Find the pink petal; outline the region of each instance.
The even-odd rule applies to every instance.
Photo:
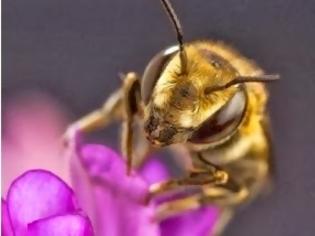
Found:
[[[67,114],[57,102],[46,94],[37,92],[27,92],[17,97],[10,98],[4,107],[3,117],[2,168],[2,193],[6,194],[9,187],[13,180],[26,171],[32,169],[46,169],[51,171],[61,177],[65,181],[69,181],[68,170],[68,164],[64,158],[60,155],[62,148],[61,138],[66,127],[67,121]]]
[[[108,148],[100,145],[85,145],[77,148],[77,152],[72,152],[72,169],[73,185],[81,205],[88,214],[92,222],[96,235],[113,235],[118,236],[129,235],[140,236],[144,235],[149,236],[155,236],[159,235],[158,225],[151,220],[155,209],[151,206],[146,206],[144,202],[147,196],[148,190],[147,183],[139,176],[134,172],[129,176],[126,175],[126,167],[123,160],[115,152]]]
[[[28,229],[27,234],[29,236],[71,236],[69,235],[78,236],[92,236],[93,232],[92,227],[88,218],[79,214],[68,214],[66,215],[56,216],[38,220],[28,225]]]
[[[150,184],[156,183],[164,180],[168,179],[170,176],[167,169],[164,164],[155,157],[152,157],[148,159],[139,171],[139,174]]]
[[[6,236],[12,236],[13,234],[11,222],[10,218],[8,214],[7,206],[6,202],[2,199],[1,200],[1,206],[2,216],[1,214],[2,219],[1,224],[1,235]]]
[[[200,209],[187,212],[180,215],[172,217],[161,222],[161,236],[204,236],[213,235],[209,233],[211,233],[216,222],[219,216],[220,210],[216,207],[206,207]]]
[[[50,172],[42,170],[33,170],[25,173],[15,180],[10,187],[7,200],[8,210],[12,223],[14,229],[17,234],[24,232],[28,223],[43,218],[58,214],[65,214],[69,212],[72,212],[77,209],[77,205],[75,201],[73,192],[61,179]]]

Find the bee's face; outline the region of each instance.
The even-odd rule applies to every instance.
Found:
[[[142,85],[142,95],[145,105],[145,131],[149,140],[154,144],[160,146],[189,141],[195,143],[210,143],[219,141],[234,132],[239,125],[245,111],[246,105],[246,96],[245,91],[241,85],[234,86],[207,94],[205,89],[210,87],[225,84],[237,76],[237,72],[228,62],[204,49],[187,45],[186,50],[188,60],[187,67],[187,74],[180,75],[180,60],[176,48],[172,48],[157,55],[149,64],[144,74]]]

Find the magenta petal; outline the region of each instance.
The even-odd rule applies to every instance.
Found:
[[[1,206],[2,216],[1,214],[2,219],[1,224],[1,235],[6,236],[12,236],[13,234],[11,222],[10,218],[8,214],[7,206],[6,202],[2,199],[1,200]]]
[[[169,174],[168,171],[163,163],[158,160],[157,158],[153,157],[154,158],[150,157],[142,167],[139,172],[142,177],[150,184],[156,183],[167,179],[169,178]]]
[[[50,172],[42,170],[33,170],[25,173],[19,177],[11,184],[8,195],[7,202],[8,210],[15,233],[19,235],[25,232],[28,223],[32,222],[41,218],[45,218],[54,215],[61,214],[65,214],[69,212],[72,212],[77,209],[77,205],[74,199],[74,196],[72,191],[61,179]]]
[[[119,155],[112,150],[102,145],[83,145],[79,151],[79,157],[81,161],[88,173],[90,177],[94,178],[95,181],[99,181],[103,184],[107,185],[113,190],[121,192],[119,194],[128,195],[129,200],[131,198],[136,201],[143,202],[147,196],[148,190],[148,186],[146,182],[139,176],[132,171],[131,176],[127,176],[126,171],[126,167],[124,162],[119,156]]]
[[[148,184],[133,171],[130,177],[126,175],[126,167],[124,161],[115,152],[108,148],[101,145],[85,145],[78,148],[75,144],[77,152],[72,152],[72,169],[73,185],[79,200],[80,204],[90,217],[96,235],[111,235],[120,236],[127,235],[140,236],[144,235],[149,236],[159,236],[159,230],[158,225],[151,220],[155,209],[151,206],[146,206],[144,203],[148,193]]]
[[[207,207],[187,212],[178,216],[172,217],[161,222],[161,236],[204,236],[213,235],[209,233],[211,233],[216,222],[217,222],[220,212],[220,210],[216,207]]]
[[[32,223],[28,225],[28,229],[27,234],[29,236],[71,236],[93,236],[93,231],[90,222],[88,218],[79,214],[67,214],[69,215],[64,215],[52,217],[41,219]]]

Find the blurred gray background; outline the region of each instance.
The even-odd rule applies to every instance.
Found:
[[[250,206],[239,212],[226,232],[227,236],[294,236],[298,235],[307,236],[315,235],[315,144],[314,140],[315,128],[315,92],[314,71],[315,55],[314,51],[315,33],[315,0],[299,0],[196,0],[192,1],[172,0],[184,26],[186,40],[207,38],[224,40],[237,48],[247,56],[256,60],[266,71],[280,73],[282,77],[281,82],[270,85],[271,96],[270,105],[275,148],[277,179],[273,193],[256,201]],[[3,77],[2,89],[5,102],[25,89],[38,89],[48,92],[71,110],[76,118],[101,104],[108,94],[120,85],[117,73],[133,70],[141,73],[151,57],[161,49],[175,42],[174,34],[158,0],[91,0],[4,0],[2,9]],[[105,133],[105,140],[111,143],[111,136],[117,131],[112,129]]]

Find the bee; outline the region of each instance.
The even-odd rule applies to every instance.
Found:
[[[150,186],[150,193],[152,197],[174,192],[186,192],[182,197],[160,204],[158,210],[158,218],[163,219],[175,214],[210,204],[220,206],[222,213],[218,222],[215,227],[215,235],[220,235],[235,211],[236,208],[250,201],[262,191],[269,181],[271,176],[271,145],[268,133],[269,128],[266,107],[268,96],[265,83],[279,79],[279,75],[268,75],[251,60],[245,57],[223,42],[207,40],[184,42],[182,28],[173,8],[168,0],[160,0],[166,11],[175,30],[178,44],[160,51],[149,63],[144,71],[141,80],[139,75],[133,72],[123,75],[122,87],[112,94],[102,107],[75,122],[73,126],[85,133],[106,127],[114,120],[120,120],[123,126],[122,133],[122,152],[127,159],[128,175],[133,166],[140,165],[150,151],[157,148],[166,147],[180,147],[186,150],[191,160],[191,167],[183,177],[169,180],[154,184]],[[136,126],[142,128],[142,132],[146,138],[141,140],[140,135],[136,135]],[[140,144],[141,153],[134,148],[136,142]]]

